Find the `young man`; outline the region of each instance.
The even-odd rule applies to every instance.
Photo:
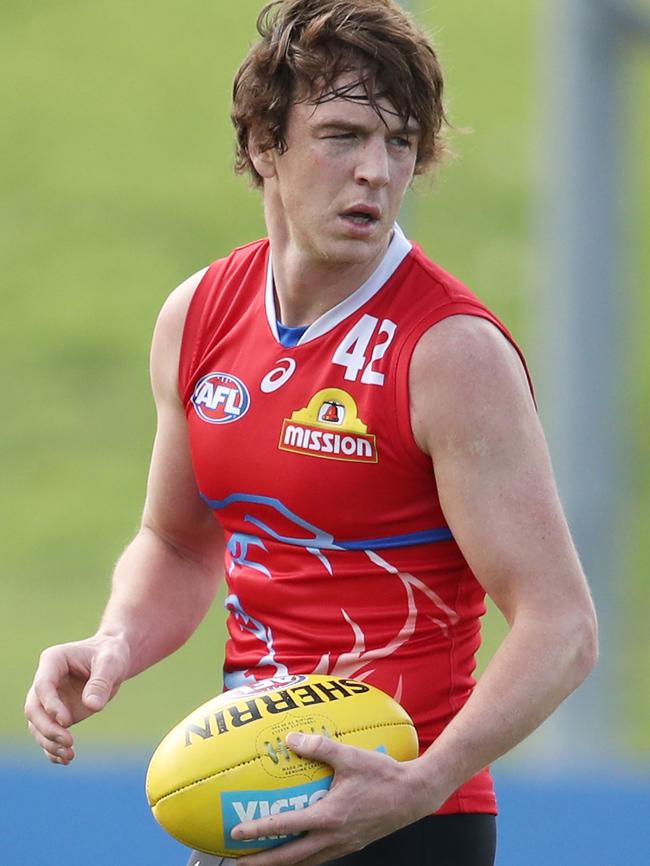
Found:
[[[141,531],[116,565],[112,594],[95,637],[47,649],[43,655],[25,706],[30,729],[51,761],[66,764],[75,756],[69,726],[102,709],[122,682],[176,649],[191,635],[212,601],[218,581],[224,532],[229,639],[224,684],[230,688],[270,676],[316,672],[363,678],[397,698],[416,720],[423,755],[404,764],[315,736],[290,735],[288,742],[297,753],[330,763],[336,771],[332,791],[315,806],[240,825],[238,839],[302,833],[294,842],[240,860],[261,866],[332,863],[488,866],[494,862],[496,804],[487,765],[521,741],[583,680],[596,660],[596,625],[591,599],[560,507],[523,360],[506,329],[466,288],[411,246],[395,222],[411,178],[437,161],[443,152],[442,79],[435,55],[425,37],[392,0],[281,0],[264,9],[259,22],[261,37],[235,78],[233,116],[239,141],[238,164],[261,189],[269,238],[241,248],[183,283],[167,300],[157,324],[152,351],[152,378],[159,418]],[[504,613],[511,629],[477,685],[472,678],[486,591]],[[191,863],[218,863],[220,859],[194,854]]]

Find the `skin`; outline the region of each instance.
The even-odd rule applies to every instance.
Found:
[[[313,866],[335,859],[438,809],[462,783],[516,745],[540,724],[587,675],[596,660],[596,620],[587,585],[562,512],[544,439],[523,369],[514,349],[490,323],[472,317],[456,316],[433,326],[416,345],[410,372],[412,428],[420,448],[432,458],[446,520],[476,576],[504,614],[511,628],[466,704],[428,751],[415,761],[399,763],[385,755],[363,751],[317,736],[289,735],[288,743],[297,753],[333,765],[336,779],[328,796],[310,808],[242,824],[233,833],[239,838],[308,833],[284,846],[240,859],[242,866]],[[200,273],[177,289],[162,309],[152,347],[152,382],[158,410],[158,425],[142,528],[118,563],[113,580],[113,591],[97,634],[88,640],[51,648],[44,652],[25,706],[30,729],[50,760],[67,764],[74,755],[70,726],[103,707],[125,680],[174,650],[187,639],[209,607],[215,591],[222,544],[212,514],[200,503],[192,475],[185,421],[175,382],[182,324]],[[367,104],[336,100],[320,105],[301,103],[291,108],[285,154],[250,147],[255,167],[264,180],[264,208],[273,251],[278,311],[285,325],[307,324],[351,293],[372,273],[385,252],[403,195],[413,177],[418,130],[405,132],[388,104],[381,118]],[[378,219],[363,229],[345,214],[360,205],[375,208]]]
[[[274,150],[260,152],[252,135],[250,151],[256,170],[264,180],[264,212],[273,252],[273,261],[280,320],[288,326],[309,324],[350,294],[370,276],[385,255],[403,197],[413,177],[417,152],[417,125],[412,122],[406,130],[387,103],[381,117],[366,104],[339,99],[314,106],[311,101],[294,104],[288,120],[286,138],[288,149],[281,156]],[[359,207],[373,208],[380,217],[367,231],[346,219],[346,212]]]

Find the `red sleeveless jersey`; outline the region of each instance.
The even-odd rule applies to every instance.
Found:
[[[461,708],[471,693],[485,596],[448,529],[439,502],[431,460],[416,446],[410,426],[408,372],[413,349],[424,332],[439,320],[458,313],[488,318],[511,340],[504,326],[460,283],[435,265],[396,228],[389,250],[378,269],[363,286],[308,328],[296,347],[286,348],[278,341],[269,241],[250,243],[210,266],[190,302],[182,343],[179,382],[188,421],[192,458],[200,493],[225,529],[228,626],[224,681],[227,689],[267,677],[304,673],[323,673],[368,681],[397,699],[415,720],[423,752]],[[496,812],[491,776],[486,769],[461,787],[440,812]]]

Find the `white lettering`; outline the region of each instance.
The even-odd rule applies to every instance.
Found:
[[[285,429],[284,444],[292,447],[303,448],[304,429],[296,426],[290,425]]]
[[[210,382],[205,382],[201,387],[195,397],[194,401],[197,406],[201,405],[205,405],[209,406],[213,398],[214,389]]]
[[[384,385],[385,375],[373,369],[373,364],[383,358],[393,339],[397,328],[396,324],[390,320],[383,320],[379,332],[379,337],[383,334],[386,338],[383,342],[379,342],[375,344],[370,362],[365,369],[361,378],[361,382],[365,384]]]
[[[228,414],[235,415],[240,415],[240,407],[236,405],[235,401],[238,396],[238,392],[234,390],[230,390],[226,401],[225,410]]]
[[[295,425],[287,425],[283,431],[282,446],[287,448],[331,455],[342,455],[342,458],[349,457],[364,460],[372,460],[376,459],[374,442],[367,438],[351,434],[345,435],[329,431],[323,431]]]
[[[245,803],[240,801],[233,801],[232,805],[240,823],[279,814],[285,811],[298,810],[304,809],[315,804],[328,794],[328,790],[318,790],[310,795],[300,794],[289,799],[285,798],[280,798],[274,801],[262,800],[250,800]],[[266,839],[274,840],[287,838],[286,835],[270,835],[266,837],[259,837],[260,841]]]
[[[357,439],[357,456],[363,457],[372,458],[372,449],[369,442],[364,439]]]
[[[219,404],[224,403],[229,394],[231,389],[223,385],[217,385],[214,389],[213,396],[208,406],[211,410],[215,410]]]
[[[289,803],[294,810],[304,809],[307,806],[309,797],[305,794],[303,794],[289,799]]]
[[[379,319],[366,314],[350,330],[337,348],[332,358],[332,363],[345,367],[344,379],[356,382],[362,369],[361,383],[380,386],[384,384],[385,375],[374,369],[374,365],[384,357],[393,340],[397,327],[395,323],[387,319],[382,321],[378,331]],[[374,344],[370,360],[366,363],[371,340]]]
[[[337,348],[332,359],[332,363],[345,367],[344,378],[348,381],[356,381],[360,372],[366,363],[366,352],[378,324],[378,318],[365,314],[346,335]]]
[[[233,807],[240,822],[248,821],[254,819],[256,810],[258,805],[258,801],[252,800],[245,805],[241,802],[233,801]]]

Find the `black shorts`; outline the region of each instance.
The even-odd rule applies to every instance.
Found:
[[[494,866],[496,846],[496,820],[493,815],[481,814],[454,814],[439,816],[429,816],[419,821],[369,845],[363,850],[330,862],[329,866]],[[238,861],[193,852],[187,866],[234,866]]]

